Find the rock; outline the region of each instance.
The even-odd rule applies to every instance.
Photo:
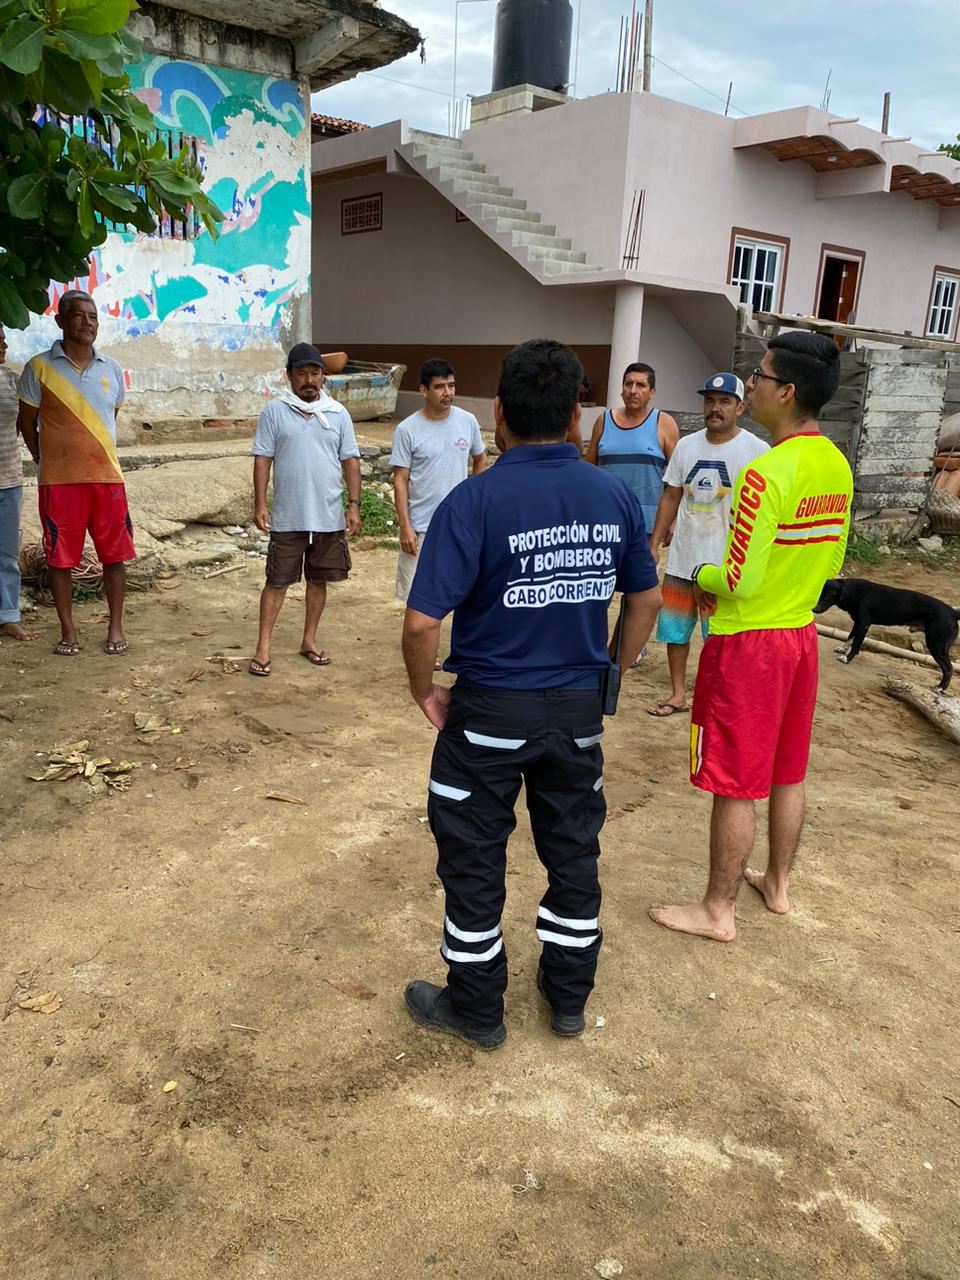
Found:
[[[934,534],[929,537],[922,537],[917,540],[917,545],[923,550],[927,552],[935,552],[940,551],[943,547],[943,539],[938,535]]]
[[[222,527],[226,525],[236,526],[249,519],[253,500],[251,468],[248,457],[225,457],[216,459],[177,462],[133,471],[126,477],[127,497],[134,525],[158,537],[165,537],[182,530],[184,525],[194,523]]]
[[[245,529],[239,525],[228,525],[223,527],[221,531],[225,534],[235,536],[245,536]]]
[[[128,496],[128,503],[131,507],[131,518],[134,522],[135,529],[145,531],[155,538],[167,538],[181,532],[185,526],[181,523],[164,519],[155,515],[148,510],[140,509],[135,510]]]
[[[385,454],[378,457],[374,462],[375,471],[381,474],[390,473],[393,469],[389,454]]]
[[[163,561],[172,568],[177,569],[214,564],[225,559],[225,551],[173,543],[171,544],[161,544]],[[237,548],[231,548],[231,551],[237,554]]]
[[[623,1264],[614,1259],[602,1259],[594,1265],[594,1269],[603,1280],[612,1280],[612,1278],[623,1274]]]
[[[138,529],[134,525],[134,542],[138,560],[150,560],[156,558],[163,559],[165,555],[165,545],[145,530]]]
[[[380,446],[359,445],[358,448],[361,459],[374,459],[380,456],[381,451]]]
[[[888,545],[884,544],[878,547],[878,551],[880,555],[888,556],[892,554],[891,548]]]

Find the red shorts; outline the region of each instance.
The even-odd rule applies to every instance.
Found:
[[[40,485],[39,490],[39,510],[43,531],[45,555],[49,568],[75,569],[81,561],[86,534],[89,530],[99,562],[105,565],[135,560],[136,556],[133,540],[133,529],[128,509],[124,484],[79,483],[72,484]]]
[[[768,796],[772,785],[792,785],[803,781],[806,773],[818,679],[818,651],[815,624],[801,628],[751,631],[730,635],[709,635],[701,654],[691,710],[691,780],[695,787],[730,798],[761,799]]]

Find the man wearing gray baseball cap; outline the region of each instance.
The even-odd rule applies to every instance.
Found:
[[[734,483],[740,470],[770,447],[738,424],[744,409],[744,383],[733,373],[719,372],[708,378],[699,393],[703,398],[704,429],[680,439],[664,473],[664,487],[649,544],[656,560],[670,528],[674,529],[668,552],[663,588],[663,605],[657,621],[656,640],[667,644],[667,657],[672,687],[670,695],[647,709],[655,718],[666,718],[689,711],[686,699],[686,672],[691,640],[698,614],[694,596],[693,569],[702,562],[718,563],[722,557],[727,534]],[[707,619],[701,618],[702,636],[706,635]]]

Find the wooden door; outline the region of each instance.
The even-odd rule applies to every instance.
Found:
[[[841,323],[850,323],[850,317],[855,309],[861,262],[843,259],[841,263],[841,270],[836,320]]]

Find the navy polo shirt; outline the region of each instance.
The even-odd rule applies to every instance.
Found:
[[[503,454],[492,468],[457,485],[436,509],[421,548],[408,606],[437,620],[454,611],[451,654],[443,666],[469,683],[507,689],[582,687],[607,667],[608,606],[614,591],[641,592],[656,586],[658,579],[639,502],[621,480],[581,461],[575,446],[564,444],[516,446]]]

